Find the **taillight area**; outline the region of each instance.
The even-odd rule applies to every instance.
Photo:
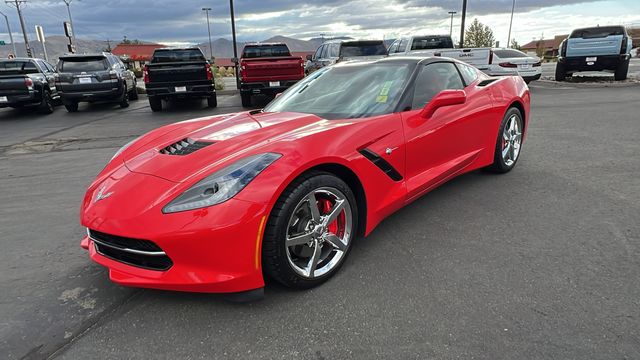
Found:
[[[34,84],[32,79],[30,78],[25,78],[25,84],[29,90],[33,90],[33,86]]]
[[[212,81],[213,79],[213,73],[211,65],[208,63],[205,64],[205,65],[207,76],[207,80]]]
[[[111,70],[110,72],[109,70],[109,77],[111,80],[115,80],[118,79],[118,74],[115,70]]]
[[[494,56],[493,50],[489,50],[489,64],[491,65],[493,62],[493,54]]]
[[[149,76],[148,67],[146,64],[143,69],[143,80],[145,84],[148,84],[149,82]]]
[[[499,66],[506,68],[517,68],[517,65],[509,62],[503,62],[498,64],[500,65]]]
[[[541,65],[541,61],[538,62],[531,65],[534,67],[540,67]]]
[[[620,54],[626,54],[627,45],[628,39],[627,37],[624,37],[622,41],[620,50]]]

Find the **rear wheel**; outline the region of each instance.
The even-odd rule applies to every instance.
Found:
[[[627,77],[629,65],[630,60],[626,60],[619,64],[615,71],[614,75],[614,79],[617,81],[627,80]]]
[[[262,261],[265,274],[291,288],[306,289],[319,285],[335,274],[342,265],[348,254],[355,236],[358,222],[357,215],[357,205],[352,191],[346,183],[334,175],[323,172],[312,172],[292,183],[279,198],[270,216],[265,229],[262,250]]]
[[[64,102],[64,105],[66,109],[69,113],[73,113],[78,111],[78,102]]]
[[[566,77],[567,77],[565,65],[563,63],[557,62],[555,72],[555,80],[558,81],[565,81]]]
[[[157,112],[162,111],[162,102],[161,98],[155,97],[150,97],[148,98],[150,106],[150,107],[153,112]]]
[[[41,104],[39,108],[40,112],[44,114],[49,114],[53,113],[54,109],[53,101],[51,97],[51,94],[49,90],[43,90],[43,92]]]
[[[242,106],[245,107],[251,107],[251,95],[249,94],[241,93],[241,98]]]
[[[213,108],[217,107],[217,97],[215,93],[207,98],[207,104],[209,108]]]
[[[125,108],[129,107],[129,92],[127,91],[126,84],[123,84],[124,90],[123,88],[123,93],[119,104],[121,108]]]
[[[524,129],[522,115],[517,108],[512,107],[506,113],[501,123],[494,151],[494,162],[488,169],[498,173],[507,173],[515,167],[521,151],[523,130]]]

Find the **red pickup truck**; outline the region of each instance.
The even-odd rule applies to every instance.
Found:
[[[245,45],[240,62],[240,90],[242,106],[247,107],[251,106],[251,99],[252,95],[262,94],[273,96],[285,90],[304,77],[304,62],[302,57],[296,57],[292,56],[286,44],[282,43],[259,43]]]

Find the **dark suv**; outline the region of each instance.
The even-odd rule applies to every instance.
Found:
[[[68,112],[77,112],[79,102],[118,102],[122,108],[128,107],[130,99],[134,100],[138,99],[136,87],[136,79],[133,73],[127,69],[120,59],[109,53],[88,55],[69,55],[61,56],[57,65],[59,76],[56,84],[61,96],[62,101]]]

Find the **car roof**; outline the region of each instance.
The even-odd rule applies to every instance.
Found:
[[[81,58],[88,57],[86,58],[93,57],[98,57],[102,56],[105,57],[109,55],[111,55],[116,56],[112,54],[107,52],[100,52],[102,53],[98,53],[78,54],[66,54],[59,57],[60,59],[69,58]]]
[[[329,44],[340,43],[338,44],[349,43],[385,43],[383,42],[385,41],[376,39],[360,40],[353,40],[339,39],[335,39],[333,40],[329,40],[322,43],[322,45]]]
[[[36,60],[40,60],[44,61],[44,59],[38,58],[19,57],[18,57],[17,58],[7,59],[0,59],[0,60],[5,61],[27,61]]]
[[[282,42],[251,42],[253,43],[249,43],[245,44],[245,47],[252,46],[280,46],[285,45],[286,47],[286,43]]]
[[[176,46],[178,47],[171,47],[157,48],[153,51],[163,51],[182,50],[200,50],[200,48],[196,46],[191,46],[183,47],[185,46],[180,47]]]

